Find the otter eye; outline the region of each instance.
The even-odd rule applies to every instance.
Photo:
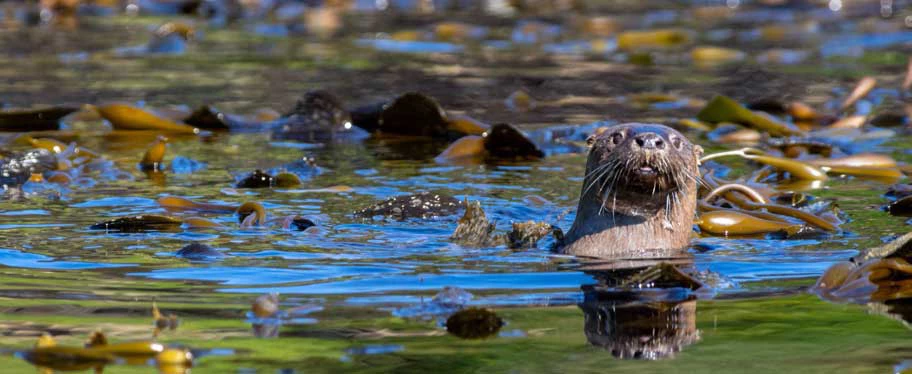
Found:
[[[611,134],[611,140],[612,144],[616,145],[619,144],[623,141],[624,137],[623,133],[618,132]]]
[[[680,138],[676,136],[673,136],[670,138],[671,142],[676,149],[681,149],[682,145],[682,142]]]

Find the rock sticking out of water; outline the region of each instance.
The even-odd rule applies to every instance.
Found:
[[[454,215],[464,204],[457,199],[450,196],[437,193],[423,192],[418,194],[394,197],[358,211],[354,213],[356,217],[367,218],[371,218],[381,216],[388,219],[403,220],[414,218],[424,219]]]

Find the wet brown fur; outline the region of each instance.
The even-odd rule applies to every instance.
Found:
[[[629,123],[613,126],[590,138],[590,149],[576,219],[558,251],[578,256],[605,258],[642,258],[673,257],[680,254],[689,244],[696,202],[698,170],[698,160],[702,153],[702,148],[693,144],[677,131],[662,125]],[[659,146],[649,147],[649,141],[658,142]]]

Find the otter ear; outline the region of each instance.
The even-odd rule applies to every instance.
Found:
[[[697,163],[698,167],[701,163],[700,162],[700,158],[704,155],[704,151],[702,147],[698,145],[694,145],[693,149],[694,155],[697,161]]]
[[[586,142],[587,147],[591,147],[594,144],[596,137],[599,134],[594,134],[587,137]]]

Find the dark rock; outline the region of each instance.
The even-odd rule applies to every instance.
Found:
[[[100,230],[130,233],[134,233],[152,231],[160,231],[173,232],[180,231],[181,220],[171,217],[155,215],[140,215],[134,216],[122,217],[107,221],[94,224],[89,228],[92,230]]]
[[[319,143],[331,142],[344,134],[352,132],[351,116],[338,98],[329,92],[321,90],[307,92],[296,104],[294,108],[272,124],[274,130],[273,139],[292,140]]]
[[[275,186],[275,178],[271,175],[260,170],[255,170],[254,172],[246,176],[239,181],[236,185],[237,188],[269,188]]]
[[[447,319],[446,324],[447,331],[453,335],[465,339],[483,339],[495,335],[501,328],[504,324],[503,320],[499,317],[491,310],[473,307],[459,311],[454,314]]]
[[[495,234],[495,225],[489,222],[479,202],[475,201],[470,203],[466,203],[466,210],[463,216],[459,219],[457,227],[449,239],[453,242],[464,246],[475,247],[490,247],[499,245],[504,243],[504,236]]]
[[[194,242],[187,245],[177,251],[176,256],[192,260],[203,260],[224,257],[223,253],[205,244]]]
[[[294,217],[291,223],[292,228],[296,230],[303,231],[307,229],[317,225],[311,220],[306,218],[300,217]]]
[[[230,127],[224,114],[212,107],[208,106],[201,106],[193,112],[182,122],[197,128],[209,130],[229,130]]]
[[[16,110],[0,111],[0,131],[13,131],[18,132],[35,131],[60,130],[60,120],[64,117],[80,109],[79,108],[67,107],[52,107],[52,108],[29,110]]]
[[[508,124],[496,124],[487,133],[484,144],[489,158],[498,159],[534,159],[544,157],[544,153],[538,148],[538,146],[516,128]]]
[[[355,212],[355,216],[365,218],[371,218],[377,216],[381,216],[398,220],[404,220],[412,218],[420,218],[425,219],[456,214],[463,205],[461,201],[450,196],[436,193],[423,192],[418,194],[394,197],[374,205]]]
[[[524,249],[536,247],[538,241],[543,238],[554,233],[554,227],[549,223],[530,221],[525,222],[513,223],[511,232],[507,234],[507,244],[510,249]]]
[[[390,104],[384,108],[380,115],[376,132],[386,134],[420,136],[436,138],[445,138],[448,134],[448,122],[447,117],[443,109],[436,100],[424,94],[411,92],[404,94],[396,99]]]

